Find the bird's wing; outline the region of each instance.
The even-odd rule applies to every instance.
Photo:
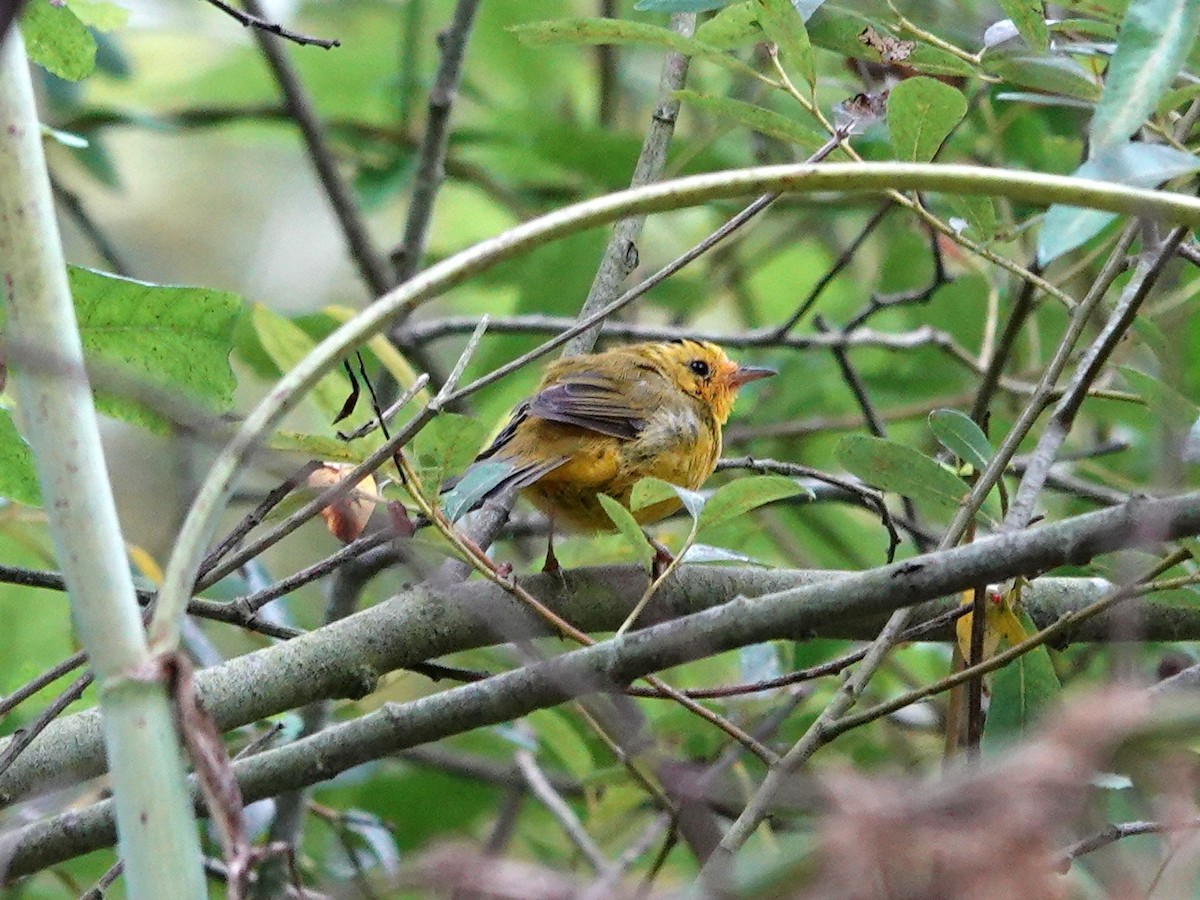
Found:
[[[643,383],[625,373],[613,375],[584,371],[571,374],[546,387],[529,401],[527,415],[584,428],[591,431],[625,440],[636,438],[646,426],[648,417],[655,407],[646,394]]]
[[[581,371],[564,375],[518,406],[510,420],[486,449],[479,454],[476,461],[504,455],[503,451],[513,440],[523,422],[531,417],[573,425],[601,434],[629,440],[637,437],[645,427],[649,416],[656,406],[647,384],[633,374],[614,376],[591,371]]]

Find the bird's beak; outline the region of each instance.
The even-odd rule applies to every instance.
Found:
[[[773,376],[777,374],[776,370],[767,367],[745,366],[738,366],[729,377],[729,384],[735,388],[739,388],[743,385],[749,382]]]

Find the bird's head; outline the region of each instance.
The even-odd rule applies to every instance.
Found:
[[[738,388],[749,382],[776,374],[774,370],[762,367],[742,366],[729,359],[722,348],[712,343],[689,340],[682,340],[657,345],[660,364],[684,392],[696,397],[711,408],[717,421],[723,425],[730,414]]]

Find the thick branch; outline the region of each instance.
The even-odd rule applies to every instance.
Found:
[[[973,544],[842,577],[828,578],[750,600],[740,595],[730,602],[534,665],[403,704],[388,704],[372,713],[287,746],[238,762],[235,766],[247,802],[323,780],[363,762],[470,729],[509,720],[580,695],[610,690],[656,670],[761,641],[809,636],[831,620],[848,613],[860,619],[963,591],[978,583],[1044,571],[1060,565],[1080,565],[1105,552],[1129,546],[1151,546],[1200,531],[1200,491],[1165,500],[1140,500],[1052,525],[987,538]],[[438,631],[447,624],[436,608],[413,596],[358,615],[274,649],[234,660],[206,679],[206,699],[221,721],[231,669],[243,668],[242,677],[265,676],[264,659],[294,680],[317,676],[321,669],[371,643],[374,657],[405,638],[386,630],[379,611],[424,607],[414,624]],[[12,854],[8,877],[16,877],[112,841],[107,808],[102,804],[18,831],[4,849]],[[517,627],[531,619],[509,602],[473,612],[460,606],[467,589],[460,585],[458,616],[469,617],[478,632]],[[312,653],[314,642],[328,641],[334,634],[336,657],[322,659],[322,665],[302,671],[295,660],[271,659],[288,650]],[[83,734],[59,735],[60,764],[74,741]],[[95,770],[100,762],[94,751],[78,758],[78,766]],[[695,598],[676,588],[674,601],[686,604]],[[593,616],[612,598],[594,597]],[[718,580],[729,574],[713,569],[703,573]],[[64,722],[61,730],[87,717],[78,716]],[[8,778],[3,793],[12,796],[12,778]]]
[[[981,540],[976,544],[857,574],[690,566],[663,585],[647,616],[688,616],[692,657],[771,638],[858,637],[873,634],[887,611],[960,590],[938,587],[957,577],[965,587],[1022,574],[1032,575],[1065,564],[1079,564],[1116,547],[1153,544],[1183,534],[1200,533],[1200,492],[1168,500],[1143,500],[1028,531]],[[424,585],[334,624],[197,674],[201,696],[221,728],[228,729],[326,697],[360,697],[372,690],[380,674],[457,651],[545,631],[538,620],[500,589],[481,582],[438,589]],[[6,805],[63,784],[64,772],[79,780],[103,772],[97,715],[87,711],[56,722],[0,779],[0,802]],[[521,578],[525,588],[584,631],[602,631],[616,628],[647,586],[641,569],[629,566],[572,571],[562,575]],[[1109,586],[1101,579],[1039,579],[1028,601],[1035,620],[1046,625],[1066,610],[1094,601]],[[1144,604],[1148,640],[1192,639],[1200,634],[1200,616],[1191,610]],[[720,611],[730,635],[711,639],[705,617]],[[1106,626],[1099,620],[1070,640],[1104,638]],[[658,628],[625,637],[619,646],[637,646]],[[917,616],[935,615],[955,604],[953,600],[916,611]],[[745,600],[755,597],[772,596],[773,603]],[[661,658],[662,667],[673,664],[669,654]]]

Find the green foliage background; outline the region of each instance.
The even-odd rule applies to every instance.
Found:
[[[1200,71],[1194,40],[1200,5],[1148,2],[1120,44],[1104,78],[1125,3],[1060,3],[1066,19],[1048,30],[1035,3],[1001,3],[1023,36],[984,50],[984,30],[1002,16],[991,4],[965,2],[888,4],[826,3],[804,26],[790,3],[749,0],[704,15],[692,43],[668,36],[664,2],[615,3],[613,21],[591,21],[603,4],[574,0],[482,3],[453,114],[446,182],[436,201],[428,257],[436,261],[535,215],[627,186],[652,107],[664,48],[695,50],[667,172],[679,175],[803,159],[827,139],[807,100],[828,115],[855,94],[890,84],[889,123],[869,119],[851,142],[864,159],[953,162],[1087,175],[1149,187],[1195,173],[1195,134],[1166,138],[1200,92],[1170,67]],[[223,417],[241,413],[342,318],[331,309],[370,303],[261,54],[240,26],[207,5],[145,4],[125,22],[115,6],[30,0],[23,27],[40,63],[52,174],[88,217],[62,212],[69,259],[77,265],[110,272],[116,255],[136,284],[72,270],[85,343],[95,360],[170,392],[215,424],[208,435],[170,435],[160,404],[111,399],[110,462],[127,536],[147,584],[165,557]],[[1012,423],[1066,326],[1067,310],[1044,296],[1019,337],[984,437],[941,409],[969,411],[984,363],[1021,289],[1020,280],[941,236],[935,243],[913,214],[893,208],[785,339],[735,352],[742,362],[775,366],[780,376],[746,390],[726,434],[726,454],[808,464],[911,496],[921,522],[937,531],[965,489],[962,461],[979,467]],[[342,41],[337,49],[287,47],[378,245],[386,251],[400,241],[437,53],[434,37],[452,14],[449,0],[348,0],[295,5],[288,27]],[[1066,447],[1072,475],[1117,492],[1166,491],[1197,483],[1178,451],[1200,403],[1200,277],[1194,264],[1176,261],[1084,408]],[[785,196],[760,221],[638,302],[626,321],[690,333],[740,335],[786,322],[877,211],[878,197]],[[345,818],[309,818],[301,866],[316,883],[348,877],[347,845],[374,875],[445,839],[487,840],[505,789],[411,761],[388,758],[317,788],[314,799]],[[813,503],[775,481],[756,483],[753,499],[704,530],[701,541],[773,567],[859,569],[884,563],[889,538],[873,513],[847,504]],[[448,741],[448,751],[500,762],[529,747],[544,766],[578,782],[573,806],[593,836],[614,857],[654,813],[610,752],[567,706]],[[934,194],[922,198],[931,213],[996,255],[1030,268],[1040,259],[1046,280],[1079,299],[1122,225],[1112,215]],[[424,306],[412,324],[417,331],[447,317],[576,316],[609,234],[606,227],[576,235],[499,266]],[[0,585],[0,695],[10,691],[72,650],[66,604],[59,594]],[[441,419],[417,440],[414,460],[432,482],[460,470],[539,377],[534,365],[469,399],[470,419]],[[0,488],[11,501],[0,512],[0,563],[54,569],[27,454],[0,410]],[[884,721],[849,733],[823,752],[823,759],[881,772],[937,771],[942,746],[938,727]],[[1022,730],[1060,685],[1097,675],[1096,649],[1074,648],[1027,659],[1036,679],[1011,669],[996,685],[994,729]],[[331,423],[350,386],[341,372],[328,375],[290,419],[274,445],[328,459],[360,459],[375,443],[338,444],[334,435],[368,420],[364,404],[348,422]],[[682,687],[761,679],[836,657],[848,643],[789,642],[709,659],[668,674]],[[728,218],[737,205],[719,203],[651,217],[637,245],[641,275],[669,262]],[[319,525],[311,525],[208,593],[224,600],[303,567],[337,548]],[[713,760],[726,739],[677,706],[648,700],[640,706],[659,745],[695,763]],[[904,348],[871,338],[847,351],[863,391],[887,427],[887,442],[865,436],[864,415],[833,354],[805,338],[858,321],[874,335],[912,337]],[[509,852],[563,870],[577,865],[572,846],[537,803],[522,804]],[[870,701],[945,675],[951,654],[944,645],[906,647],[870,685]],[[564,537],[557,552],[565,567],[642,558],[625,534]],[[20,889],[25,898],[67,896],[93,881],[113,858],[102,852],[37,877]],[[499,325],[485,337],[465,376],[481,376],[555,332],[509,333]],[[441,689],[415,675],[393,674],[377,696],[338,707],[337,717]],[[303,628],[321,623],[322,589],[310,584],[273,605],[271,614]],[[247,475],[229,525],[296,460],[283,451]],[[802,734],[836,685],[821,680],[774,737],[782,747]],[[780,702],[771,692],[713,702],[725,716],[748,726]],[[461,324],[421,344],[443,373],[453,364],[471,329]],[[887,68],[860,37],[865,28],[914,43],[900,68]],[[533,569],[543,547],[540,537],[502,540],[496,557]],[[1093,507],[1090,500],[1059,490],[1045,495],[1044,514],[1055,520]],[[232,656],[263,641],[217,626],[206,630],[214,651]],[[663,882],[683,884],[696,868],[684,847],[668,853]],[[493,649],[450,660],[469,669],[500,670],[508,659]],[[411,576],[388,571],[367,588],[364,603],[386,598]],[[615,79],[602,102],[600,43],[615,44]],[[777,44],[795,92],[775,88],[767,43]],[[663,525],[657,534],[678,548],[691,531],[686,516]],[[1120,574],[1133,556],[1122,555],[1071,574]],[[1185,18],[1173,38],[1154,28],[1176,4]],[[1135,665],[1150,672],[1163,648],[1140,645]],[[33,716],[28,704],[2,721],[7,734]],[[106,255],[87,234],[90,221],[113,246]],[[445,547],[426,539],[420,554],[436,563]],[[749,760],[733,767],[739,779],[762,774]],[[1165,599],[1192,605],[1196,595],[1183,589]],[[1157,82],[1128,85],[1157,66]],[[365,350],[372,373],[387,361]],[[746,476],[725,471],[709,487]],[[1001,515],[993,497],[983,520]]]

